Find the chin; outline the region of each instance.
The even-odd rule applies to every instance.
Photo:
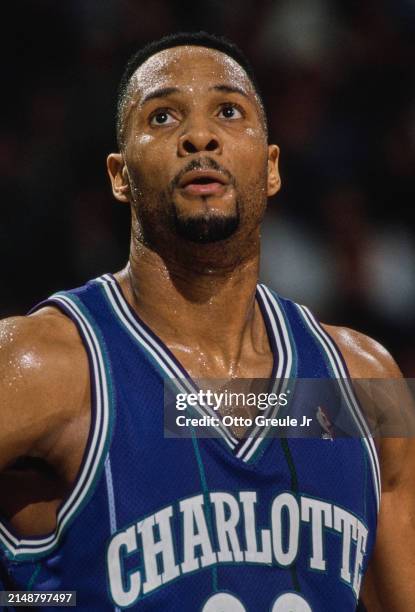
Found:
[[[231,237],[237,230],[239,226],[239,214],[232,215],[218,215],[183,217],[175,216],[175,228],[176,232],[180,237],[197,244],[206,244],[213,243],[225,240]]]

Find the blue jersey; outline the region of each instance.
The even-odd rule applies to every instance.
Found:
[[[332,379],[361,436],[335,436],[328,417],[315,419],[320,432],[314,438],[268,437],[269,423],[254,424],[246,437],[237,440],[230,428],[219,425],[217,437],[174,437],[164,436],[164,384],[167,379],[183,393],[198,393],[195,384],[173,354],[127,303],[115,278],[107,274],[75,290],[58,293],[36,308],[53,304],[74,321],[88,353],[92,394],[92,423],[83,459],[75,484],[58,511],[56,531],[42,537],[18,537],[4,520],[0,527],[4,583],[7,589],[77,591],[77,610],[117,611],[122,609],[188,612],[338,612],[355,610],[360,587],[374,543],[379,499],[379,468],[375,447],[352,391],[341,354],[331,338],[306,308],[280,297],[263,285],[258,285],[256,297],[263,316],[274,358],[271,388],[279,395],[285,380]],[[300,415],[307,401],[316,415],[328,398],[310,397],[300,384],[286,407],[287,416]]]

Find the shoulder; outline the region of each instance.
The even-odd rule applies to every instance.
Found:
[[[49,382],[55,373],[65,374],[66,370],[76,368],[75,358],[82,357],[84,351],[80,337],[72,321],[58,310],[52,307],[46,307],[31,315],[22,317],[13,317],[0,321],[0,367],[5,371],[10,370],[14,372],[16,379],[20,378],[19,373],[23,375],[41,379],[43,375]]]
[[[380,343],[366,335],[357,331],[344,327],[340,327],[322,324],[323,327],[335,342],[342,354],[352,378],[398,378],[402,376],[398,366],[389,352]]]
[[[354,379],[354,388],[366,418],[370,424],[379,449],[383,491],[399,490],[407,480],[408,470],[415,475],[415,408],[413,398],[398,366],[392,356],[381,344],[364,334],[345,328],[325,325],[324,327],[336,343],[342,353],[348,367],[351,378]],[[415,478],[411,477],[412,484]]]
[[[0,453],[0,457],[3,461],[12,460],[14,454],[27,452],[43,439],[55,432],[66,423],[78,417],[84,411],[89,391],[89,377],[87,357],[80,338],[74,324],[64,315],[54,308],[47,307],[30,316],[9,318],[0,322],[0,415],[2,447]],[[9,440],[12,448],[5,452]]]

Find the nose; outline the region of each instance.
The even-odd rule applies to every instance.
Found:
[[[221,153],[221,144],[217,135],[212,132],[207,124],[199,122],[189,126],[185,133],[180,136],[178,146],[178,150],[179,156],[183,157],[203,151]]]

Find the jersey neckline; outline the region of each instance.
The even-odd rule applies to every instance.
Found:
[[[141,347],[165,379],[171,381],[177,392],[184,393],[197,393],[199,388],[188,372],[164,342],[141,318],[126,299],[119,283],[113,274],[105,274],[96,280],[103,288],[110,305],[119,322]],[[258,284],[255,296],[261,311],[273,357],[273,365],[268,387],[268,393],[281,394],[287,387],[289,380],[296,377],[296,350],[286,315],[277,295],[262,284]],[[237,459],[249,464],[262,456],[269,427],[265,425],[258,426],[254,422],[241,439],[236,438],[230,429],[222,424],[214,430],[220,437],[207,437],[205,442],[221,443]],[[195,408],[196,412],[203,416],[219,416],[207,406],[199,404]],[[276,418],[279,409],[278,404],[260,412],[267,418]]]

